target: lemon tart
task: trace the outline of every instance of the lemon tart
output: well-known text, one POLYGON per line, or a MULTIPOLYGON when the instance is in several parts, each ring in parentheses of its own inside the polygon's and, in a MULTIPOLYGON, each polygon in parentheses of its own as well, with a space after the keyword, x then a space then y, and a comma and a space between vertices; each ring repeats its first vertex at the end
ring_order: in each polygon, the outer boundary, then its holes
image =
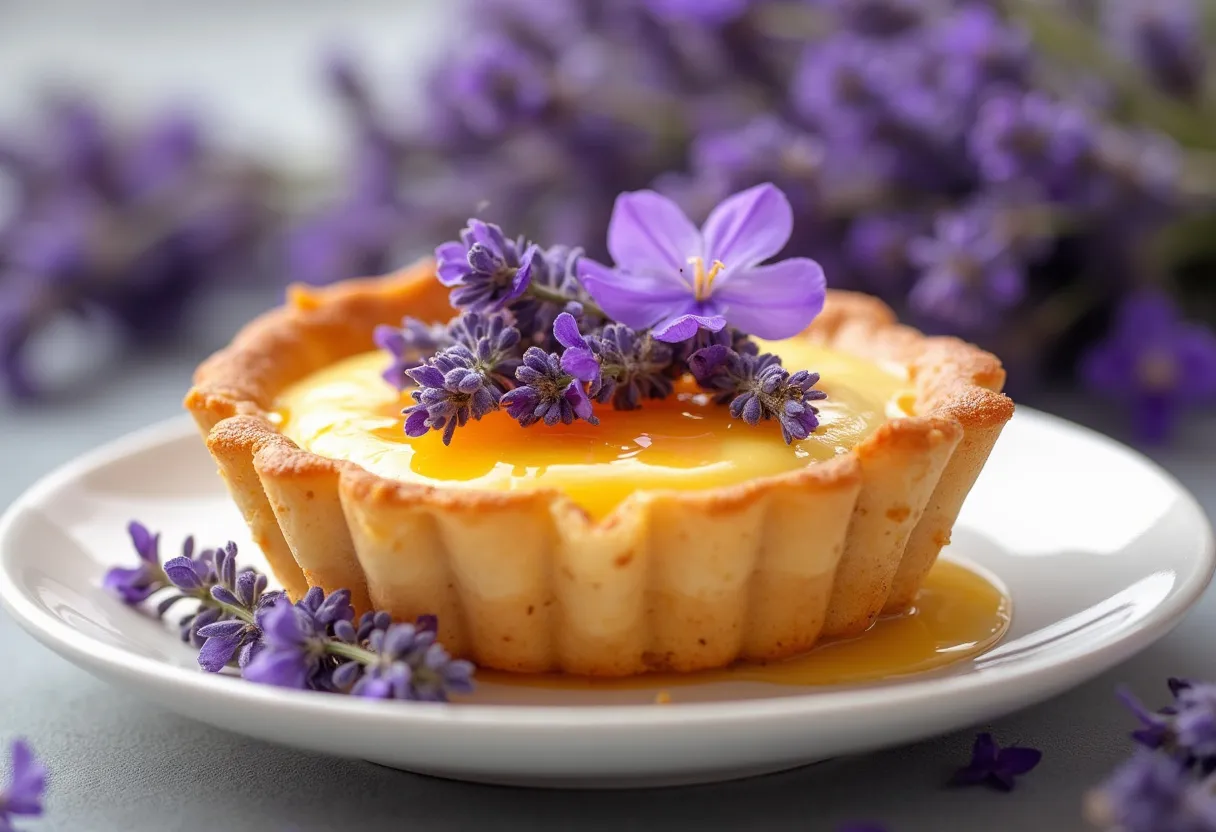
POLYGON ((402 619, 436 613, 445 645, 487 668, 621 677, 651 670, 689 671, 796 655, 825 638, 858 636, 883 613, 906 610, 949 536, 958 512, 1014 406, 1000 391, 1005 375, 997 358, 957 339, 928 337, 898 324, 889 308, 871 297, 829 290, 824 310, 803 334, 765 346, 795 363, 822 369, 827 397, 820 405, 818 430, 788 446, 730 421, 688 382, 677 382, 672 396, 629 412, 598 408, 599 428, 580 421, 536 433, 496 413, 463 429, 458 444, 444 450, 435 433, 411 439, 399 430, 403 394, 376 381, 386 359, 373 352, 372 330, 408 316, 438 323, 452 317, 447 294, 429 261, 388 277, 350 281, 323 289, 293 287, 286 305, 252 322, 224 349, 201 365, 186 401, 237 504, 279 581, 295 597, 312 585, 350 588, 356 606, 383 609, 402 619))

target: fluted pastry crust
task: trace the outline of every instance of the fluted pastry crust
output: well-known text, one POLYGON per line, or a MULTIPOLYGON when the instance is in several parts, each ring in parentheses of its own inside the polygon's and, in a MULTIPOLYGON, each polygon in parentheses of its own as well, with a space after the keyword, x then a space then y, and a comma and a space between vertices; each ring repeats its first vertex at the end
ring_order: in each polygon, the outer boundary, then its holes
POLYGON ((908 367, 915 416, 887 421, 851 452, 797 471, 704 491, 637 491, 599 522, 558 490, 488 491, 437 488, 379 477, 348 461, 329 459, 301 449, 278 431, 271 417, 277 397, 287 386, 338 360, 372 349, 373 327, 410 315, 429 321, 446 320, 452 311, 428 261, 387 277, 349 281, 323 289, 292 288, 287 304, 252 321, 229 346, 200 365, 186 401, 230 490, 277 577, 297 597, 311 585, 351 588, 356 606, 383 608, 402 620, 434 612, 447 647, 487 668, 618 676, 658 669, 686 671, 724 666, 739 659, 772 660, 803 652, 822 638, 862 634, 880 613, 906 610, 948 538, 960 508, 1014 407, 1001 392, 1005 374, 997 358, 955 338, 929 338, 897 323, 889 307, 870 297, 835 290, 805 336, 839 351, 908 367))

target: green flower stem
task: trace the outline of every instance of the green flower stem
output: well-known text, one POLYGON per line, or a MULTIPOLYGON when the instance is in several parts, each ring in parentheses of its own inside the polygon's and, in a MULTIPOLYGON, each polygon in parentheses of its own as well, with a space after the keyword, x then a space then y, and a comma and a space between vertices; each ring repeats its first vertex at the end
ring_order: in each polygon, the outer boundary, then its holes
MULTIPOLYGON (((537 300, 563 305, 570 303, 572 299, 551 288, 539 286, 534 283, 529 286, 525 294, 537 300)), ((611 320, 600 306, 589 300, 578 300, 588 313, 611 320)))
POLYGON ((367 665, 374 663, 377 658, 376 654, 359 646, 337 641, 326 642, 326 649, 329 653, 367 665))

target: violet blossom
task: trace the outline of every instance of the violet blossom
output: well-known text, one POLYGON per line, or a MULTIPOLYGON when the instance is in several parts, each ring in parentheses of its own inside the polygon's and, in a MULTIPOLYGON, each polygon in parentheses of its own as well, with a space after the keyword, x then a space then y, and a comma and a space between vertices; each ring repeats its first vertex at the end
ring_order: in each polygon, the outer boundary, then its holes
POLYGON ((968 765, 958 770, 950 780, 953 785, 967 786, 985 784, 1002 791, 1011 791, 1014 787, 1016 778, 1029 772, 1038 765, 1042 757, 1042 752, 1034 748, 1012 746, 1000 748, 989 733, 979 733, 976 738, 973 747, 972 758, 968 765))
POLYGON ((793 258, 766 265, 760 264, 782 251, 792 232, 793 213, 785 194, 769 183, 733 195, 716 207, 699 231, 672 201, 650 190, 619 195, 608 230, 608 248, 616 264, 611 268, 584 257, 580 279, 594 300, 615 320, 635 328, 651 328, 655 338, 672 343, 689 339, 701 328, 717 331, 730 324, 762 338, 781 339, 800 333, 821 311, 825 296, 824 273, 817 263, 807 258, 793 258))
POLYGON ((35 757, 29 745, 24 740, 17 740, 10 745, 11 773, 9 782, 0 789, 0 832, 17 832, 12 820, 17 816, 36 817, 43 815, 43 798, 46 790, 47 770, 35 757))

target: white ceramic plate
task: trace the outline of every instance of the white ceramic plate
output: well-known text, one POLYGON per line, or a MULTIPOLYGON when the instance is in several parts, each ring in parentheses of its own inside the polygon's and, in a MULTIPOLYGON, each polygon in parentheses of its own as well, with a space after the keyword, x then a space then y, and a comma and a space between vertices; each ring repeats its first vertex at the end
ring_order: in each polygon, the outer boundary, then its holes
POLYGON ((931 675, 862 686, 811 689, 740 681, 680 687, 676 704, 654 706, 653 691, 568 691, 482 685, 470 703, 443 705, 374 702, 317 693, 288 692, 203 673, 170 628, 116 602, 97 587, 107 566, 131 557, 123 527, 134 517, 163 532, 163 545, 173 546, 189 531, 210 545, 232 538, 249 554, 254 547, 191 423, 183 419, 159 425, 103 448, 51 474, 15 503, 0 522, 0 597, 17 621, 48 647, 100 677, 186 716, 267 740, 453 778, 493 782, 559 786, 632 786, 703 782, 775 771, 838 755, 898 744, 986 720, 1047 698, 1129 657, 1166 633, 1201 593, 1214 571, 1211 529, 1196 502, 1176 481, 1139 455, 1101 436, 1049 416, 1022 409, 1006 430, 960 518, 949 553, 999 575, 1012 596, 1014 616, 1005 640, 988 653, 931 675))

